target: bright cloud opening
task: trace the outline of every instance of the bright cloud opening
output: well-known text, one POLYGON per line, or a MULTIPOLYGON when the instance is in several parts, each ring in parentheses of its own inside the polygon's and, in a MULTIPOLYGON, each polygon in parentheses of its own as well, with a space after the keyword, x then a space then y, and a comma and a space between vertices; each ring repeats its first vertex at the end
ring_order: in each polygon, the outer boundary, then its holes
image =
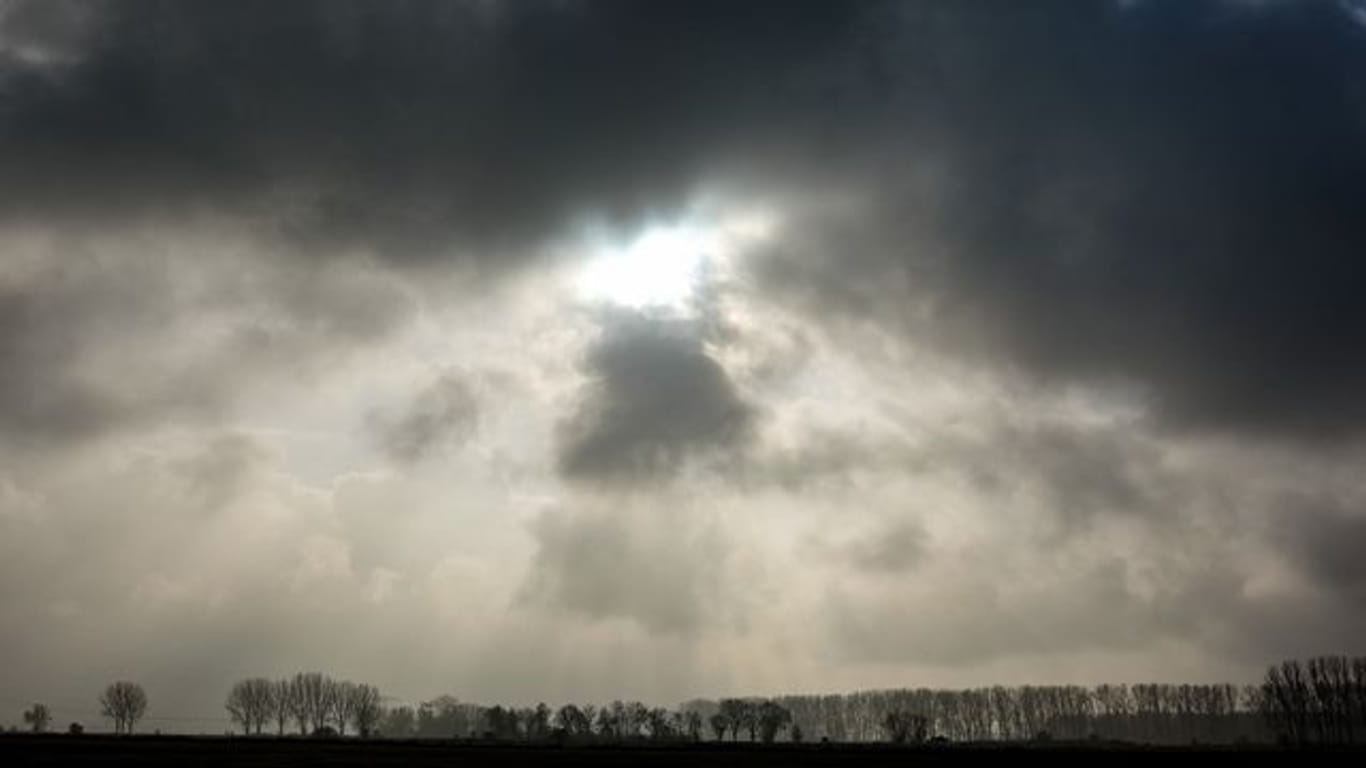
POLYGON ((690 226, 657 227, 648 230, 622 248, 608 250, 589 261, 578 277, 577 286, 579 295, 589 301, 610 303, 631 308, 662 307, 680 309, 686 306, 698 278, 698 270, 715 243, 710 234, 690 226))

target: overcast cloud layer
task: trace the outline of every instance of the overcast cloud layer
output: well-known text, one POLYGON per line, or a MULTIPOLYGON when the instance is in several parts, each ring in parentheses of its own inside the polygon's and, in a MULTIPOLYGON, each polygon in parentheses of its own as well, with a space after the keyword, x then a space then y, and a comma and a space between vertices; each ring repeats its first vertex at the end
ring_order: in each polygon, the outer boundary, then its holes
POLYGON ((639 697, 666 704, 699 695, 1020 682, 1252 679, 1282 655, 1361 651, 1366 621, 1366 490, 1362 478, 1366 373, 1366 8, 1355 2, 811 2, 121 3, 19 1, 0 6, 0 649, 0 721, 43 699, 61 720, 95 720, 95 692, 116 677, 143 680, 151 699, 159 727, 219 730, 224 691, 238 677, 323 668, 411 701, 444 693, 491 702, 639 697), (679 257, 691 266, 670 285, 651 284, 679 257), (682 239, 684 255, 632 245, 682 239))

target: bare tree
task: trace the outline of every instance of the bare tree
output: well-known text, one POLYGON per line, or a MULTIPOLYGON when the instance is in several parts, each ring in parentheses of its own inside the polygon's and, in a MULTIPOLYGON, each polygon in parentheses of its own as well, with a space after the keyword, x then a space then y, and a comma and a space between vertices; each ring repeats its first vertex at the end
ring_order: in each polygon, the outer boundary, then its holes
POLYGON ((618 737, 620 729, 619 720, 612 707, 605 704, 598 712, 594 722, 596 730, 599 736, 611 738, 618 737))
POLYGON ((416 712, 412 706, 400 705, 383 711, 379 722, 379 731, 385 738, 410 738, 415 735, 417 728, 416 712))
POLYGON ((888 740, 896 744, 919 743, 925 740, 927 733, 927 720, 924 716, 901 710, 894 710, 887 713, 883 720, 883 728, 888 740))
POLYGON ((329 682, 333 688, 332 695, 332 704, 331 711, 335 718, 338 735, 345 736, 347 726, 352 718, 352 707, 354 702, 353 691, 357 688, 357 684, 347 681, 329 682))
POLYGON ((347 703, 345 707, 350 721, 358 735, 363 738, 368 738, 376 732, 384 712, 379 689, 371 684, 350 684, 346 691, 347 703))
POLYGON ((271 716, 277 727, 277 735, 283 736, 287 725, 292 716, 295 708, 294 701, 294 690, 290 680, 284 679, 272 681, 272 707, 271 716))
POLYGON ((333 718, 337 699, 337 686, 335 682, 320 672, 296 673, 291 682, 292 713, 303 735, 322 733, 333 718))
POLYGON ((30 726, 32 732, 37 733, 45 732, 52 719, 51 713, 49 709, 45 704, 39 703, 35 703, 31 708, 23 713, 23 721, 30 726))
POLYGON ((561 706, 554 716, 553 720, 555 727, 561 730, 567 737, 581 737, 592 733, 592 718, 586 714, 581 708, 571 703, 561 706))
POLYGON ((748 705, 744 700, 735 698, 728 698, 720 700, 719 709, 719 714, 723 716, 731 732, 733 741, 738 739, 739 730, 746 724, 748 705))
POLYGON ((731 727, 731 721, 729 717, 721 711, 717 711, 710 716, 708 723, 718 741, 724 739, 726 733, 731 727))
POLYGON ((644 721, 648 736, 654 740, 661 740, 671 738, 674 734, 673 726, 669 712, 661 707, 647 709, 644 721))
POLYGON ((757 708, 757 717, 761 738, 764 743, 772 743, 776 738, 778 734, 792 724, 792 716, 789 710, 770 700, 759 704, 757 708))
POLYGON ((131 734, 137 720, 141 719, 145 713, 148 701, 145 692, 139 684, 126 681, 118 681, 109 685, 101 695, 99 699, 102 715, 114 721, 116 734, 131 734))
POLYGON ((747 700, 743 702, 740 717, 740 722, 747 731, 751 742, 756 741, 760 726, 760 703, 753 700, 747 700))
POLYGON ((693 741, 700 741, 702 738, 702 718, 700 712, 690 709, 683 713, 683 729, 689 739, 693 741))
POLYGON ((271 720, 276 711, 276 683, 264 678, 252 678, 236 682, 231 689, 225 702, 225 706, 233 722, 239 723, 246 734, 260 734, 267 722, 271 720))
POLYGON ((517 738, 520 732, 519 722, 520 718, 514 708, 496 705, 483 711, 483 718, 485 726, 485 732, 495 739, 508 740, 517 738))
POLYGON ((540 702, 535 708, 526 710, 522 713, 521 718, 524 725, 524 737, 529 740, 536 740, 543 739, 549 736, 551 728, 552 712, 546 703, 540 702))
POLYGON ((621 721, 622 735, 627 738, 638 737, 646 724, 648 716, 648 709, 641 701, 629 701, 623 708, 621 721))

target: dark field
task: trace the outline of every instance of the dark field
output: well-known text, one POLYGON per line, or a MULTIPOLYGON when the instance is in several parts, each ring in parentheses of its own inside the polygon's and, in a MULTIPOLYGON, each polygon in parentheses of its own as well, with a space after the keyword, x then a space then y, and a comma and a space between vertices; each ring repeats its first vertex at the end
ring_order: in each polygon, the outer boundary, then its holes
MULTIPOLYGON (((1056 743, 1045 745, 947 745, 928 747, 896 747, 888 745, 785 745, 765 746, 745 744, 647 745, 531 745, 446 741, 383 741, 221 738, 215 737, 136 736, 131 738, 7 735, 0 738, 0 765, 255 766, 317 765, 394 766, 552 766, 823 766, 827 765, 900 766, 934 763, 974 763, 982 759, 1000 758, 1015 763, 1041 758, 1051 762, 1061 759, 1079 764, 1130 756, 1160 760, 1185 756, 1205 762, 1225 757, 1246 765, 1248 757, 1296 758, 1301 756, 1267 748, 1196 746, 1185 748, 1153 747, 1106 743, 1056 743)), ((1363 751, 1333 753, 1347 763, 1357 760, 1363 751)))

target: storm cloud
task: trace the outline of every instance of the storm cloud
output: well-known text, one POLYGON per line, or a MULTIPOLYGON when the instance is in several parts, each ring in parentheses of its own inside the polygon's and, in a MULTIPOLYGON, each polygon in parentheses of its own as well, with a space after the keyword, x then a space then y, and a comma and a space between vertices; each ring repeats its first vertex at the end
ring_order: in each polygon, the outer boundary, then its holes
POLYGON ((1052 383, 1075 381, 1134 390, 1169 426, 1310 437, 1354 435, 1364 415, 1354 394, 1366 373, 1359 353, 1366 327, 1359 247, 1366 236, 1360 211, 1366 199, 1366 89, 1350 74, 1366 63, 1361 28, 1331 3, 1152 3, 1125 6, 1044 4, 947 9, 933 4, 904 4, 871 55, 879 64, 883 135, 865 151, 881 163, 845 188, 855 202, 822 215, 819 205, 764 262, 764 278, 825 311, 877 317, 902 328, 911 340, 1022 368, 1052 383))
POLYGON ((571 479, 631 484, 665 481, 690 458, 714 458, 743 447, 755 416, 753 407, 743 401, 723 368, 707 353, 699 329, 694 323, 644 315, 629 314, 609 317, 602 336, 589 351, 586 362, 588 378, 578 410, 562 424, 560 470, 571 479))
POLYGON ((227 216, 268 236, 324 252, 364 245, 397 262, 465 257, 493 264, 523 254, 577 215, 629 218, 676 204, 729 147, 748 147, 788 110, 785 80, 798 78, 803 61, 838 39, 851 13, 831 4, 783 5, 782 17, 757 6, 736 17, 719 2, 645 7, 632 3, 418 3, 395 7, 361 3, 194 3, 173 7, 137 2, 93 5, 22 3, 6 14, 7 38, 34 38, 32 47, 10 41, 2 69, 6 219, 43 218, 74 224, 122 224, 148 217, 160 222, 195 215, 227 216))
POLYGON ((23 2, 5 18, 49 55, 12 43, 3 70, 7 218, 81 225, 216 214, 307 251, 365 247, 395 261, 473 259, 500 273, 584 216, 625 222, 679 204, 708 182, 755 184, 779 196, 823 186, 858 198, 846 221, 815 214, 773 256, 774 281, 830 307, 889 316, 914 335, 1026 366, 1049 378, 1132 385, 1169 423, 1309 435, 1352 433, 1363 417, 1353 395, 1366 377, 1355 351, 1366 331, 1359 264, 1366 92, 1354 73, 1366 57, 1349 7, 1331 3, 1044 4, 947 10, 939 4, 804 3, 736 12, 711 4, 598 3, 379 5, 360 4, 118 4, 40 9, 23 2))

